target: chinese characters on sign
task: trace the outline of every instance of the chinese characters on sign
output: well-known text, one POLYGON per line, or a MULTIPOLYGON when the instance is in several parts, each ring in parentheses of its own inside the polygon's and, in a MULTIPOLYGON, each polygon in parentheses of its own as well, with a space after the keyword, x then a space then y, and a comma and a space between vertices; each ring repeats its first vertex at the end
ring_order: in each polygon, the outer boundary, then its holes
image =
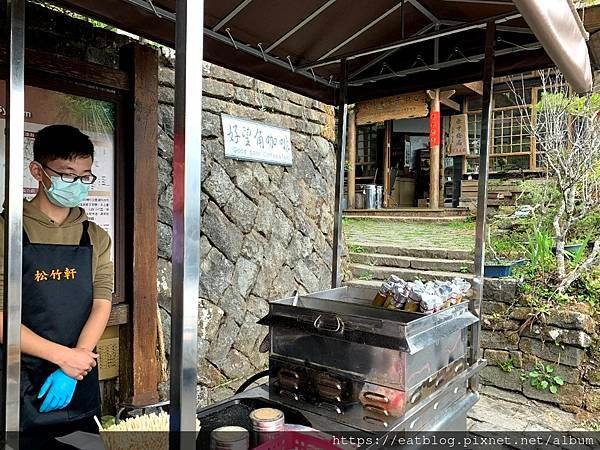
POLYGON ((440 129, 441 131, 440 122, 440 111, 432 111, 430 114, 430 145, 431 147, 440 145, 440 129))
POLYGON ((225 148, 225 156, 236 159, 262 162, 288 166, 292 164, 292 154, 290 134, 289 129, 284 129, 228 115, 221 114, 225 148))
POLYGON ((67 267, 63 270, 57 269, 53 269, 49 271, 49 273, 43 270, 36 270, 36 273, 34 275, 34 280, 38 283, 51 280, 59 281, 64 280, 74 280, 77 272, 78 271, 74 268, 67 267))
POLYGON ((458 156, 467 155, 469 152, 469 148, 467 116, 466 114, 460 114, 458 115, 451 116, 450 121, 450 138, 449 147, 447 152, 447 156, 458 156))

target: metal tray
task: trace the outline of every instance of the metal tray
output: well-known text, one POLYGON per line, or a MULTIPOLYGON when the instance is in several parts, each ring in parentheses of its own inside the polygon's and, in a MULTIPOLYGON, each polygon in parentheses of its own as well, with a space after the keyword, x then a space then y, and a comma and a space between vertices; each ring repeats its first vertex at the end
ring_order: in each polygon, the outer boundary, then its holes
POLYGON ((357 343, 396 350, 413 354, 477 322, 478 318, 469 311, 467 301, 430 315, 393 310, 370 306, 370 302, 376 294, 376 289, 363 289, 348 287, 341 287, 299 297, 294 305, 294 297, 271 301, 269 314, 258 323, 266 325, 294 329, 357 343))

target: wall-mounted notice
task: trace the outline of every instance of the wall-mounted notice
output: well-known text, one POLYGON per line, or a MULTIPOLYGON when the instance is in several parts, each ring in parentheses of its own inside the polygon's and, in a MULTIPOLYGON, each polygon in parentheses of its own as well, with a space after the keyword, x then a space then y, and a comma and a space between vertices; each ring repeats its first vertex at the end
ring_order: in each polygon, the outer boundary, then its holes
POLYGON ((225 156, 230 158, 250 161, 254 161, 287 166, 292 165, 292 154, 290 133, 289 129, 285 129, 224 114, 221 115, 225 147, 225 156))
MULTIPOLYGON (((49 124, 69 124, 78 128, 91 139, 95 149, 95 155, 92 171, 98 178, 91 187, 88 197, 81 205, 85 210, 89 218, 108 232, 114 244, 114 105, 104 101, 81 97, 30 86, 25 87, 25 121, 23 175, 23 197, 29 200, 37 194, 38 182, 30 175, 29 164, 33 159, 33 144, 37 132, 49 124)), ((5 122, 3 115, 5 101, 4 97, 5 87, 4 81, 0 80, 0 130, 4 130, 5 122)), ((0 137, 0 172, 4 178, 4 162, 2 158, 4 151, 4 139, 0 137)), ((4 196, 4 181, 0 185, 0 211, 4 196)))

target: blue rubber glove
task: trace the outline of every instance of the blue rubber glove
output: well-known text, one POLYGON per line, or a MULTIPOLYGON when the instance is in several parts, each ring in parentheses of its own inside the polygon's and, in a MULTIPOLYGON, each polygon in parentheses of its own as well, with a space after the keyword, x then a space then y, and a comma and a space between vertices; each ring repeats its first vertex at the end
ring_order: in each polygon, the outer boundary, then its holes
POLYGON ((61 369, 57 369, 46 379, 37 397, 39 399, 46 396, 39 410, 42 413, 63 409, 71 402, 75 389, 77 381, 64 373, 61 369))

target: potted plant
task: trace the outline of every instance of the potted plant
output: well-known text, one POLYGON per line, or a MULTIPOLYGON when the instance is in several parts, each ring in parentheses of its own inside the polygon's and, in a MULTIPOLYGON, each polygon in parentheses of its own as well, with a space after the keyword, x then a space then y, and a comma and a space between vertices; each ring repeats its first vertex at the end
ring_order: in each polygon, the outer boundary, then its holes
POLYGON ((488 278, 502 278, 511 276, 514 268, 522 265, 527 262, 517 251, 519 246, 509 240, 498 239, 492 244, 490 231, 488 229, 488 253, 491 257, 486 262, 484 266, 484 276, 488 278))

